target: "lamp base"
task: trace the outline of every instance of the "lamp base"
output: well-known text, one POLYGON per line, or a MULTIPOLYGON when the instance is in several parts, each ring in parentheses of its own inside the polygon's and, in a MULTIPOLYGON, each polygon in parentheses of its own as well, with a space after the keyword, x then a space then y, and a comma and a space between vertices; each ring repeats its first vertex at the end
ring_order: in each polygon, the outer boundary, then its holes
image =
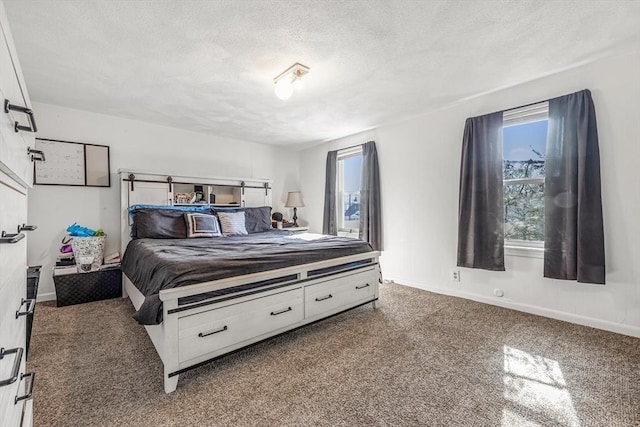
POLYGON ((293 215, 293 225, 294 227, 298 227, 299 226, 297 222, 297 209, 295 206, 293 209, 294 214, 293 215))

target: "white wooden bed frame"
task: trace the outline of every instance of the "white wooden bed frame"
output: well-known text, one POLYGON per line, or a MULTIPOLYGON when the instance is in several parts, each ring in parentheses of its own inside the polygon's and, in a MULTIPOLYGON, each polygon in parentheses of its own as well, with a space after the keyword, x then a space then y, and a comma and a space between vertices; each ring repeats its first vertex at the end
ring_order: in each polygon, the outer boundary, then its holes
MULTIPOLYGON (((212 281, 160 291, 159 296, 163 306, 163 323, 144 326, 164 365, 164 387, 166 394, 175 391, 180 373, 197 366, 252 344, 365 304, 372 303, 375 309, 377 299, 380 270, 378 262, 379 252, 371 252, 212 281), (179 305, 178 299, 268 280, 276 282, 257 289, 241 291, 228 295, 213 297, 195 303, 179 305), (330 272, 317 270, 333 268, 330 272)), ((149 174, 141 175, 147 182, 141 199, 140 195, 132 197, 129 182, 122 179, 128 177, 129 171, 121 171, 121 187, 122 217, 121 224, 123 254, 129 239, 128 206, 138 203, 158 204, 159 196, 150 191, 151 180, 161 175, 149 174)), ((129 298, 137 310, 143 304, 144 297, 127 276, 123 275, 123 295, 129 298)), ((167 202, 172 199, 170 185, 161 181, 158 190, 168 189, 167 202)), ((207 179, 197 178, 193 182, 200 183, 207 179)))

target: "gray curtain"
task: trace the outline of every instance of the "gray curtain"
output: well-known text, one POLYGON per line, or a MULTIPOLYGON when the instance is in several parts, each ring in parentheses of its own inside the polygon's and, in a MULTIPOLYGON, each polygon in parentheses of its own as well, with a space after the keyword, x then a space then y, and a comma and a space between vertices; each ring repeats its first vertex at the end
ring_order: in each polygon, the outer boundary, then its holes
POLYGON ((467 119, 464 132, 461 163, 459 205, 457 266, 499 271, 504 271, 504 218, 503 195, 503 159, 502 136, 503 112, 497 112, 491 114, 467 119))
POLYGON ((337 151, 330 151, 327 154, 326 171, 324 209, 323 224, 323 234, 330 235, 337 235, 336 198, 337 151))
POLYGON ((605 284, 605 261, 601 190, 599 148, 594 104, 589 90, 584 90, 576 93, 549 100, 549 121, 545 169, 545 237, 544 276, 557 279, 575 280, 579 282, 601 284, 605 284))
POLYGON ((359 238, 370 243, 374 250, 382 250, 382 221, 380 177, 377 152, 375 142, 371 141, 362 145, 363 161, 361 175, 360 202, 359 238))

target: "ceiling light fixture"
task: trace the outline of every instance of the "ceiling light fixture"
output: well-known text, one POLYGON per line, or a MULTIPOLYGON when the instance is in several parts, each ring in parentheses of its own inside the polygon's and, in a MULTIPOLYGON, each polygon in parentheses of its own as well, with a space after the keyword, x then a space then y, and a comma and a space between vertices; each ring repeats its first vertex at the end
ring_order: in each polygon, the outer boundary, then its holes
POLYGON ((300 91, 303 87, 302 77, 310 71, 310 68, 299 63, 296 63, 274 78, 274 89, 277 97, 282 100, 288 100, 292 95, 294 86, 300 91))

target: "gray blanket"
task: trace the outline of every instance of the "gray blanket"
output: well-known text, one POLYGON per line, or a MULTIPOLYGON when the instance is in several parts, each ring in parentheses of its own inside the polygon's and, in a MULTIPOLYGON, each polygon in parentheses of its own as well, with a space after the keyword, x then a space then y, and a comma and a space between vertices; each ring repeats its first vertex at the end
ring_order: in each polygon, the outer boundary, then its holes
POLYGON ((302 234, 285 231, 269 232, 219 238, 175 239, 142 239, 132 240, 128 245, 122 260, 122 270, 145 297, 144 302, 134 317, 141 324, 159 324, 162 320, 162 305, 158 294, 160 290, 275 269, 373 251, 368 243, 350 238, 331 236, 324 236, 315 240, 304 240, 302 234))

